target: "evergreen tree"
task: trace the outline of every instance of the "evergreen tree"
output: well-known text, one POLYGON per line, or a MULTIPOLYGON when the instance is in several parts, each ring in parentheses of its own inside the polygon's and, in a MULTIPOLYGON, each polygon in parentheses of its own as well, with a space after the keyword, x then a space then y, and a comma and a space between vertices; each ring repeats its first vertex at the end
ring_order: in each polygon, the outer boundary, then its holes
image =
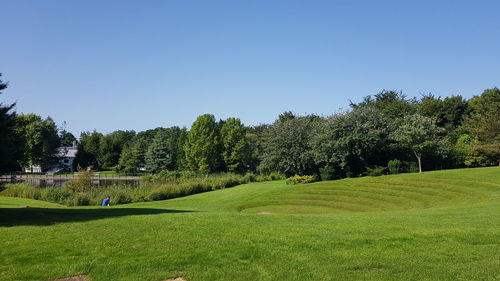
POLYGON ((126 173, 135 173, 140 172, 142 168, 145 168, 145 156, 149 143, 145 138, 137 138, 131 142, 125 145, 120 156, 118 165, 116 169, 121 172, 126 173))
POLYGON ((153 139, 147 150, 145 157, 146 169, 148 172, 157 173, 163 170, 177 170, 178 144, 177 143, 181 129, 177 127, 173 127, 171 128, 159 130, 153 139))
POLYGON ((72 146, 76 143, 76 139, 74 135, 66 130, 66 122, 63 122, 63 124, 59 130, 59 136, 61 144, 61 146, 72 146))
MULTIPOLYGON (((18 161, 21 157, 21 142, 19 138, 15 133, 16 121, 16 114, 13 110, 15 104, 5 105, 0 102, 0 172, 11 172, 16 170, 19 168, 18 161)), ((3 83, 0 79, 0 94, 2 94, 2 90, 6 89, 9 85, 7 83, 3 83)))

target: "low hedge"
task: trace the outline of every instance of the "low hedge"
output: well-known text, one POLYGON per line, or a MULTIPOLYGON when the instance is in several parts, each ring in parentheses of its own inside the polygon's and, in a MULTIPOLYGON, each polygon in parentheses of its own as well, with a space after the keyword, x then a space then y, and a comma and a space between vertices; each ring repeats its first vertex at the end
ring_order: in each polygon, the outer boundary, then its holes
POLYGON ((297 175, 287 178, 287 184, 291 184, 293 185, 300 184, 304 184, 313 182, 317 181, 317 180, 316 176, 312 175, 306 175, 302 176, 297 175))

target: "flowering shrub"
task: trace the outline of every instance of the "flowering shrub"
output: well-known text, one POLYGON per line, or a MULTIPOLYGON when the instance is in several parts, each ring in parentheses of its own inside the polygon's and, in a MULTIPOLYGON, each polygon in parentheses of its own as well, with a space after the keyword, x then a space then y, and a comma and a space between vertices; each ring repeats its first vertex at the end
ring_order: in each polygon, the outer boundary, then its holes
POLYGON ((302 176, 296 175, 291 177, 290 177, 286 179, 287 184, 292 184, 292 185, 309 183, 317 181, 316 176, 312 175, 306 175, 302 176))

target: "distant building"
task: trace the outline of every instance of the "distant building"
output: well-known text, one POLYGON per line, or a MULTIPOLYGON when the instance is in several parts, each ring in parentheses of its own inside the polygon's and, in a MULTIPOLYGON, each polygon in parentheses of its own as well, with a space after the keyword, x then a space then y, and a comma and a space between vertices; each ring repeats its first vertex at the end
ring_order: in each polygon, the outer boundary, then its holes
POLYGON ((25 166, 24 172, 27 173, 42 173, 42 169, 40 165, 31 165, 26 167, 25 166))
POLYGON ((74 143, 73 146, 63 147, 58 147, 59 168, 73 172, 74 170, 74 161, 78 150, 76 145, 74 143))
POLYGON ((57 147, 57 155, 58 163, 45 172, 40 165, 32 165, 25 167, 24 172, 27 173, 39 173, 46 172, 52 174, 62 171, 67 171, 74 172, 74 161, 78 150, 75 142, 72 146, 57 147))

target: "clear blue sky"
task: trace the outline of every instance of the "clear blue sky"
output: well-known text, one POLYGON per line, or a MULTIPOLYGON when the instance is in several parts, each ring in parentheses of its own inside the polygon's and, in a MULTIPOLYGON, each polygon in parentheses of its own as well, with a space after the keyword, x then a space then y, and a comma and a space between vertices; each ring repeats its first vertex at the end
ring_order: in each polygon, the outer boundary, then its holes
POLYGON ((120 129, 143 130, 160 126, 189 126, 199 114, 212 113, 218 118, 239 117, 247 125, 273 122, 279 113, 288 110, 301 114, 305 113, 330 114, 348 106, 349 100, 360 101, 362 97, 387 89, 401 90, 409 96, 431 93, 440 96, 460 94, 468 98, 481 93, 484 89, 500 85, 500 1, 256 1, 186 1, 52 1, 0 0, 0 71, 10 86, 0 98, 2 102, 18 101, 17 111, 50 116, 59 124, 67 121, 67 129, 78 135, 82 131, 95 129, 106 133, 120 129))

